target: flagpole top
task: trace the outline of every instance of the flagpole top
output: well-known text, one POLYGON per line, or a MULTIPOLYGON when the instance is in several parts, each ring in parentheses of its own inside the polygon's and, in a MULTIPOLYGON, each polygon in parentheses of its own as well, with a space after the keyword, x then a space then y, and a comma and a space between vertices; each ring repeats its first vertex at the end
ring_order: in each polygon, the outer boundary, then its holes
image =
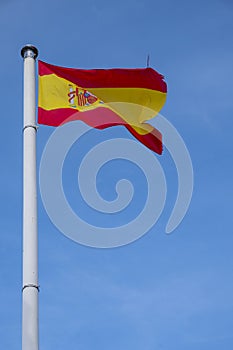
POLYGON ((30 57, 36 59, 38 55, 38 49, 34 46, 30 44, 28 44, 22 48, 21 51, 21 55, 24 59, 28 57, 30 57))

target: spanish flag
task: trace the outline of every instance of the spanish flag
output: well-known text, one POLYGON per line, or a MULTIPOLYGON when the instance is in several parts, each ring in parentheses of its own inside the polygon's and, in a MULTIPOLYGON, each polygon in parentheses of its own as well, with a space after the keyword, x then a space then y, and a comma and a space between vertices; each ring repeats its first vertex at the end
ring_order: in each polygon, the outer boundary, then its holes
POLYGON ((88 70, 67 68, 51 65, 45 62, 39 61, 39 90, 38 113, 38 123, 53 126, 58 126, 64 123, 75 120, 80 120, 92 127, 102 129, 116 125, 124 125, 132 135, 147 147, 160 155, 162 152, 162 137, 161 133, 149 124, 144 122, 154 117, 160 111, 164 104, 166 99, 167 86, 163 79, 163 76, 151 68, 139 69, 100 69, 88 70))

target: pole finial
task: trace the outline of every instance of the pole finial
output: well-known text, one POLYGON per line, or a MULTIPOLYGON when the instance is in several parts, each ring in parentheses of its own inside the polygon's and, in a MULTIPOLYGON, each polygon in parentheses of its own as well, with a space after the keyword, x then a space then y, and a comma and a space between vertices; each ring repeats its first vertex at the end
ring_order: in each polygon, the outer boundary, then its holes
POLYGON ((38 55, 38 49, 34 46, 30 44, 28 44, 24 46, 21 50, 21 55, 24 59, 28 57, 30 57, 36 59, 38 55))

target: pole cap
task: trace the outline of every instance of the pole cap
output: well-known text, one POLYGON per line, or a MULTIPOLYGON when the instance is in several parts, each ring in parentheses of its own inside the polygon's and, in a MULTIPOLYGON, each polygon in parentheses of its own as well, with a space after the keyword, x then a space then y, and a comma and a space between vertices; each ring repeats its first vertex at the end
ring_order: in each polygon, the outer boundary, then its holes
POLYGON ((28 57, 30 57, 36 59, 38 55, 38 49, 34 46, 30 44, 28 44, 22 48, 21 51, 21 55, 24 59, 28 57))

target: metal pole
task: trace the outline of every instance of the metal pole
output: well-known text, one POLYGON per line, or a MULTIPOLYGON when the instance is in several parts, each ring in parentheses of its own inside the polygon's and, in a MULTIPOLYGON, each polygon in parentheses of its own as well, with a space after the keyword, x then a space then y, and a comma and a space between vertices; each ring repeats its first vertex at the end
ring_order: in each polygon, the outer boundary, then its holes
POLYGON ((35 83, 35 61, 39 51, 32 45, 27 45, 21 49, 21 54, 24 59, 24 110, 23 149, 24 157, 23 164, 23 274, 22 317, 22 350, 39 350, 38 331, 38 293, 39 289, 38 282, 38 248, 37 225, 37 197, 36 174, 36 132, 37 128, 36 123, 35 83))

